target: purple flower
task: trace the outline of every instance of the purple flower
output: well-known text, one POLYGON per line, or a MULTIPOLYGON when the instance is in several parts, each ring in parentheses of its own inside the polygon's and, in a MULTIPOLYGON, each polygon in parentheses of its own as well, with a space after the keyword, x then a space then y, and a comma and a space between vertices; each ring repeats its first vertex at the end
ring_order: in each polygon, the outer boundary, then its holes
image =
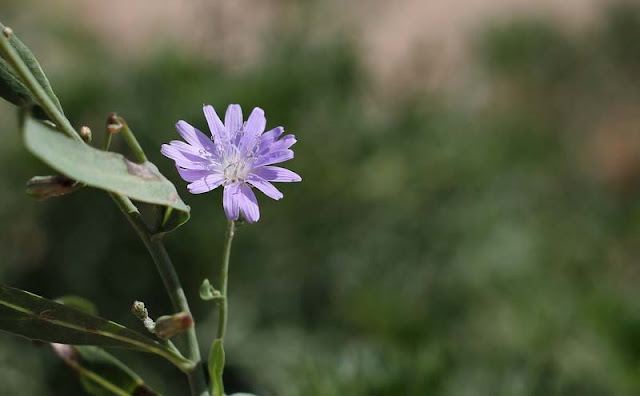
POLYGON ((256 222, 260 216, 258 203, 252 187, 256 188, 272 199, 279 200, 284 196, 271 182, 297 182, 302 180, 299 175, 287 169, 271 165, 292 159, 294 154, 290 147, 296 143, 295 136, 290 134, 278 139, 285 132, 281 126, 264 133, 266 122, 263 109, 254 108, 247 121, 243 123, 242 109, 238 104, 228 105, 224 125, 212 106, 204 106, 203 110, 211 133, 211 138, 181 119, 176 125, 176 129, 186 142, 175 140, 162 145, 161 152, 165 156, 174 160, 180 176, 186 181, 190 182, 187 187, 190 193, 198 194, 210 191, 222 185, 224 187, 223 204, 227 219, 238 220, 240 213, 250 223, 256 222))

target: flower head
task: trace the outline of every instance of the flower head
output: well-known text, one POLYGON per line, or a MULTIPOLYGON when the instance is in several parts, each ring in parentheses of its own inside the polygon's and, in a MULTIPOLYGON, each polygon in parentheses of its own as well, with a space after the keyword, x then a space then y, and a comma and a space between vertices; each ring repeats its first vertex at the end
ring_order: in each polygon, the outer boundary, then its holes
POLYGON ((181 119, 176 125, 176 129, 186 142, 176 140, 162 145, 161 152, 165 156, 174 160, 179 174, 185 181, 190 182, 187 187, 190 193, 198 194, 210 191, 220 186, 224 187, 223 204, 227 219, 238 220, 240 213, 250 223, 256 222, 260 216, 258 203, 252 187, 256 188, 272 199, 279 200, 284 196, 271 182, 301 182, 301 177, 292 171, 272 165, 292 159, 294 154, 290 147, 296 143, 295 136, 290 134, 280 138, 285 130, 280 126, 265 132, 266 120, 263 109, 255 108, 244 123, 240 105, 232 104, 227 107, 224 125, 212 106, 204 106, 203 110, 211 133, 211 138, 181 119))

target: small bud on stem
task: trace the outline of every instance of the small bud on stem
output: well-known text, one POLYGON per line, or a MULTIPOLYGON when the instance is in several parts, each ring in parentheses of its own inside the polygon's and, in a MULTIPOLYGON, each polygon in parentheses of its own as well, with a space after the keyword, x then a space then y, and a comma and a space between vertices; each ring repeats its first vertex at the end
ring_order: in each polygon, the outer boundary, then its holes
POLYGON ((9 27, 5 27, 3 30, 3 34, 6 38, 10 39, 13 34, 13 32, 11 28, 9 27))
POLYGON ((90 143, 92 139, 92 135, 91 130, 88 126, 82 126, 79 131, 80 134, 83 139, 88 143, 90 143))
POLYGON ((121 131, 123 127, 123 125, 120 121, 118 115, 115 113, 110 113, 110 114, 107 119, 106 126, 107 131, 111 134, 113 134, 117 133, 121 131))
POLYGON ((39 200, 42 200, 71 193, 76 185, 76 181, 65 176, 61 175, 54 175, 50 176, 36 176, 30 179, 27 183, 27 188, 26 190, 27 194, 39 200))
POLYGON ((148 316, 148 311, 146 308, 144 303, 140 301, 135 301, 132 306, 131 310, 134 315, 143 322, 143 324, 148 331, 155 334, 156 323, 148 316))
POLYGON ((157 336, 162 339, 168 339, 174 337, 174 336, 183 332, 192 327, 193 327, 194 323, 192 316, 187 312, 181 312, 170 316, 163 316, 157 319, 155 330, 157 336))

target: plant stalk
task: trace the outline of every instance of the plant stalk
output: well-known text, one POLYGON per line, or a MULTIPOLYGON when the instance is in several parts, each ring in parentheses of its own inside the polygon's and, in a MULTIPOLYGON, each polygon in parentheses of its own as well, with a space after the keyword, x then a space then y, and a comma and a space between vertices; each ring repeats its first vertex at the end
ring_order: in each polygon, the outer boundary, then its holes
MULTIPOLYGON (((231 220, 228 220, 226 229, 222 263, 220 275, 220 293, 222 298, 219 304, 219 319, 216 339, 219 340, 223 344, 226 332, 228 311, 228 299, 227 295, 228 285, 228 274, 231 248, 235 232, 235 222, 231 220)), ((220 372, 219 384, 223 384, 222 378, 222 369, 220 372)), ((222 393, 224 394, 223 388, 222 393)))
MULTIPOLYGON (((153 259, 176 312, 191 312, 185 294, 170 258, 161 240, 152 240, 152 233, 136 207, 129 198, 118 194, 109 193, 139 235, 153 259)), ((194 364, 194 368, 187 373, 192 396, 209 396, 204 375, 195 327, 192 327, 186 331, 187 351, 187 356, 194 364)))

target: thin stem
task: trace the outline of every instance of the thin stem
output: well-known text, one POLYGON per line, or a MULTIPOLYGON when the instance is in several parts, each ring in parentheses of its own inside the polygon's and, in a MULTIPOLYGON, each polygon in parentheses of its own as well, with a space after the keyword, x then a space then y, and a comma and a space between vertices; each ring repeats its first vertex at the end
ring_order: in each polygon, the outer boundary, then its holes
POLYGON ((135 136, 129 128, 127 123, 122 117, 118 117, 118 121, 122 124, 122 128, 120 132, 128 145, 132 150, 134 155, 139 162, 143 163, 148 161, 146 155, 144 151, 137 140, 135 136))
MULTIPOLYGON (((228 304, 227 289, 228 291, 228 274, 231 248, 235 232, 235 222, 229 219, 226 229, 222 263, 220 275, 220 293, 222 298, 219 305, 219 319, 216 339, 220 340, 223 343, 226 331, 227 324, 228 304)), ((219 384, 223 384, 222 378, 219 378, 219 384)))
POLYGON ((110 147, 112 139, 112 134, 107 130, 106 132, 105 130, 105 135, 103 141, 102 149, 105 151, 108 151, 110 147))
POLYGON ((0 51, 4 56, 5 60, 11 65, 16 72, 48 116, 57 126, 60 130, 68 135, 72 138, 83 143, 84 141, 61 111, 60 111, 29 69, 17 52, 11 45, 5 31, 0 37, 0 51))
POLYGON ((220 293, 223 298, 220 306, 220 310, 217 335, 217 339, 224 339, 226 331, 227 319, 227 309, 228 305, 227 300, 227 295, 228 273, 231 249, 233 239, 235 232, 235 221, 228 220, 225 237, 225 241, 223 254, 223 258, 220 276, 220 293))
MULTIPOLYGON (((161 240, 152 240, 152 234, 138 210, 128 197, 117 194, 109 193, 121 210, 125 215, 140 237, 147 248, 153 259, 167 291, 174 308, 177 312, 186 312, 190 313, 190 309, 184 291, 181 286, 175 269, 161 240)), ((186 331, 187 351, 187 356, 195 365, 193 369, 187 373, 192 393, 193 396, 208 396, 207 387, 202 366, 198 342, 194 326, 186 331)))

